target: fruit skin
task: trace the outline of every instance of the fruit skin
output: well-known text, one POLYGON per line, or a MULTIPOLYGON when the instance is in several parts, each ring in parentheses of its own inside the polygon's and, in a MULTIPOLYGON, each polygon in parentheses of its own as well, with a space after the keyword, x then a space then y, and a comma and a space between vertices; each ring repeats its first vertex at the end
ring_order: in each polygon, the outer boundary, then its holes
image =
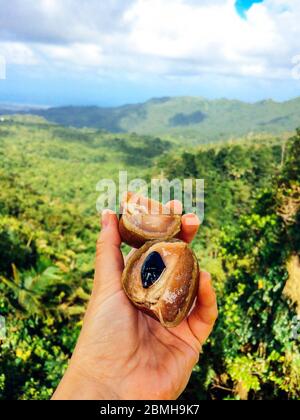
MULTIPOLYGON (((129 292, 127 286, 130 282, 130 271, 137 260, 155 244, 168 243, 184 243, 181 241, 176 239, 172 239, 167 241, 154 241, 148 242, 141 248, 136 251, 129 259, 123 272, 122 279, 122 285, 126 294, 135 307, 147 314, 161 323, 161 325, 167 328, 172 328, 178 326, 188 315, 197 295, 199 284, 199 265, 196 257, 192 250, 186 244, 186 261, 180 261, 183 265, 182 270, 186 272, 191 269, 192 264, 192 270, 190 278, 184 280, 183 286, 186 292, 181 295, 179 295, 173 303, 169 304, 160 297, 155 305, 153 305, 146 301, 144 302, 137 302, 129 292)), ((140 286, 142 289, 142 284, 140 286)))
MULTIPOLYGON (((139 248, 149 241, 157 240, 158 238, 154 238, 146 233, 141 231, 139 232, 130 224, 126 218, 126 215, 121 215, 119 222, 119 232, 123 242, 130 246, 134 248, 139 248)), ((176 225, 172 232, 166 235, 161 235, 158 240, 162 241, 167 241, 177 236, 181 229, 181 216, 177 215, 172 216, 176 221, 176 225)))
POLYGON ((119 221, 119 232, 123 242, 130 246, 134 248, 139 248, 144 245, 146 241, 145 237, 137 232, 133 231, 131 226, 126 222, 126 218, 122 215, 119 221))
POLYGON ((165 241, 171 239, 177 236, 181 229, 181 215, 176 214, 169 210, 170 211, 164 215, 165 206, 156 201, 131 192, 128 192, 121 203, 120 208, 119 232, 123 242, 134 248, 139 248, 144 245, 148 241, 158 240, 165 241), (156 231, 155 233, 147 231, 138 226, 133 223, 133 215, 129 215, 126 210, 126 207, 130 204, 134 207, 135 204, 142 204, 147 209, 153 205, 153 207, 158 213, 149 214, 145 213, 143 217, 158 217, 161 221, 165 217, 171 217, 172 221, 172 224, 167 232, 156 231))

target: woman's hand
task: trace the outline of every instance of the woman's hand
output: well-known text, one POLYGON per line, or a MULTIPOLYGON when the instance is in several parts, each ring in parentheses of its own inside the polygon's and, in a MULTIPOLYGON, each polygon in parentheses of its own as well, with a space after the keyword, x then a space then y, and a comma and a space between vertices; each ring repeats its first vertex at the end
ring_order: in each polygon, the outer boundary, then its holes
MULTIPOLYGON (((210 275, 204 272, 200 273, 200 283, 196 305, 187 319, 174 329, 166 329, 156 321, 139 311, 130 303, 121 286, 121 277, 124 266, 123 256, 120 250, 121 240, 119 233, 117 216, 109 211, 105 211, 102 217, 102 230, 97 244, 96 267, 93 291, 84 320, 82 330, 68 369, 52 399, 131 399, 135 400, 142 399, 176 399, 185 389, 194 366, 198 360, 201 348, 211 332, 217 316, 217 306, 215 293, 212 287, 210 275)), ((182 226, 181 239, 190 242, 197 232, 199 225, 198 217, 190 214, 182 217, 182 226)))

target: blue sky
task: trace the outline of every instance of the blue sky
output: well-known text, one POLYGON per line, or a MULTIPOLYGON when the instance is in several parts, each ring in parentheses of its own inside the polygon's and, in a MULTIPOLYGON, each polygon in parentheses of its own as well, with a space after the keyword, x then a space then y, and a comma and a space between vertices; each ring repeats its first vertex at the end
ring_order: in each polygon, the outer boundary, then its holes
POLYGON ((0 103, 13 103, 52 105, 77 104, 97 104, 105 106, 144 101, 152 97, 184 95, 197 95, 213 98, 225 97, 253 101, 269 98, 284 100, 300 95, 300 78, 297 71, 300 60, 300 24, 300 2, 293 0, 147 0, 39 0, 27 0, 26 9, 22 0, 0 0, 0 55, 6 60, 6 80, 0 80, 0 103))
POLYGON ((251 8, 253 4, 257 3, 261 3, 265 0, 236 0, 236 4, 235 4, 237 11, 240 15, 241 17, 246 18, 246 12, 251 8))

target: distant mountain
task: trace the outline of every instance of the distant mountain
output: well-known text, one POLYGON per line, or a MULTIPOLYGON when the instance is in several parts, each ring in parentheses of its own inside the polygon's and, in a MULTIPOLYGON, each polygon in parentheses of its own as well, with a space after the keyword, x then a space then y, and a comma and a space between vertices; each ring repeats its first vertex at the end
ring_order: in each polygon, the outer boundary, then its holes
POLYGON ((48 109, 49 107, 50 106, 45 106, 33 105, 25 104, 5 103, 0 103, 0 113, 1 115, 5 114, 7 115, 19 113, 27 113, 36 110, 48 109))
MULTIPOLYGON (((286 131, 291 131, 300 125, 300 97, 286 102, 276 102, 272 100, 266 100, 254 103, 248 103, 236 100, 219 99, 214 101, 199 97, 178 97, 172 98, 166 97, 164 98, 156 98, 141 104, 129 105, 111 108, 92 106, 83 107, 71 106, 43 109, 34 109, 21 111, 41 116, 52 122, 67 126, 82 127, 92 127, 117 133, 126 132, 135 132, 139 134, 147 134, 170 137, 187 140, 193 143, 203 143, 243 136, 249 133, 264 133, 279 134, 286 131)), ((0 109, 0 113, 5 114, 5 109, 0 109)))

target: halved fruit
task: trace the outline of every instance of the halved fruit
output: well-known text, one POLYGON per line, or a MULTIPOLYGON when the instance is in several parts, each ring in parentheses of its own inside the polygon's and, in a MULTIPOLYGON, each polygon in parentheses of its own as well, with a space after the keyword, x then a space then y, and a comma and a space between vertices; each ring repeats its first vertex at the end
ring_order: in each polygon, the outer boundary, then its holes
POLYGON ((137 250, 129 259, 124 270, 122 277, 122 285, 128 297, 136 307, 159 321, 165 327, 170 328, 179 325, 188 314, 196 297, 199 283, 199 268, 197 260, 193 252, 184 241, 173 239, 168 241, 154 241, 146 243, 143 247, 137 250))
POLYGON ((181 215, 174 213, 174 210, 167 207, 158 202, 133 193, 128 193, 125 199, 121 204, 121 216, 119 224, 119 230, 123 241, 132 247, 139 248, 148 241, 157 240, 167 240, 175 237, 180 232, 181 226, 181 215))

